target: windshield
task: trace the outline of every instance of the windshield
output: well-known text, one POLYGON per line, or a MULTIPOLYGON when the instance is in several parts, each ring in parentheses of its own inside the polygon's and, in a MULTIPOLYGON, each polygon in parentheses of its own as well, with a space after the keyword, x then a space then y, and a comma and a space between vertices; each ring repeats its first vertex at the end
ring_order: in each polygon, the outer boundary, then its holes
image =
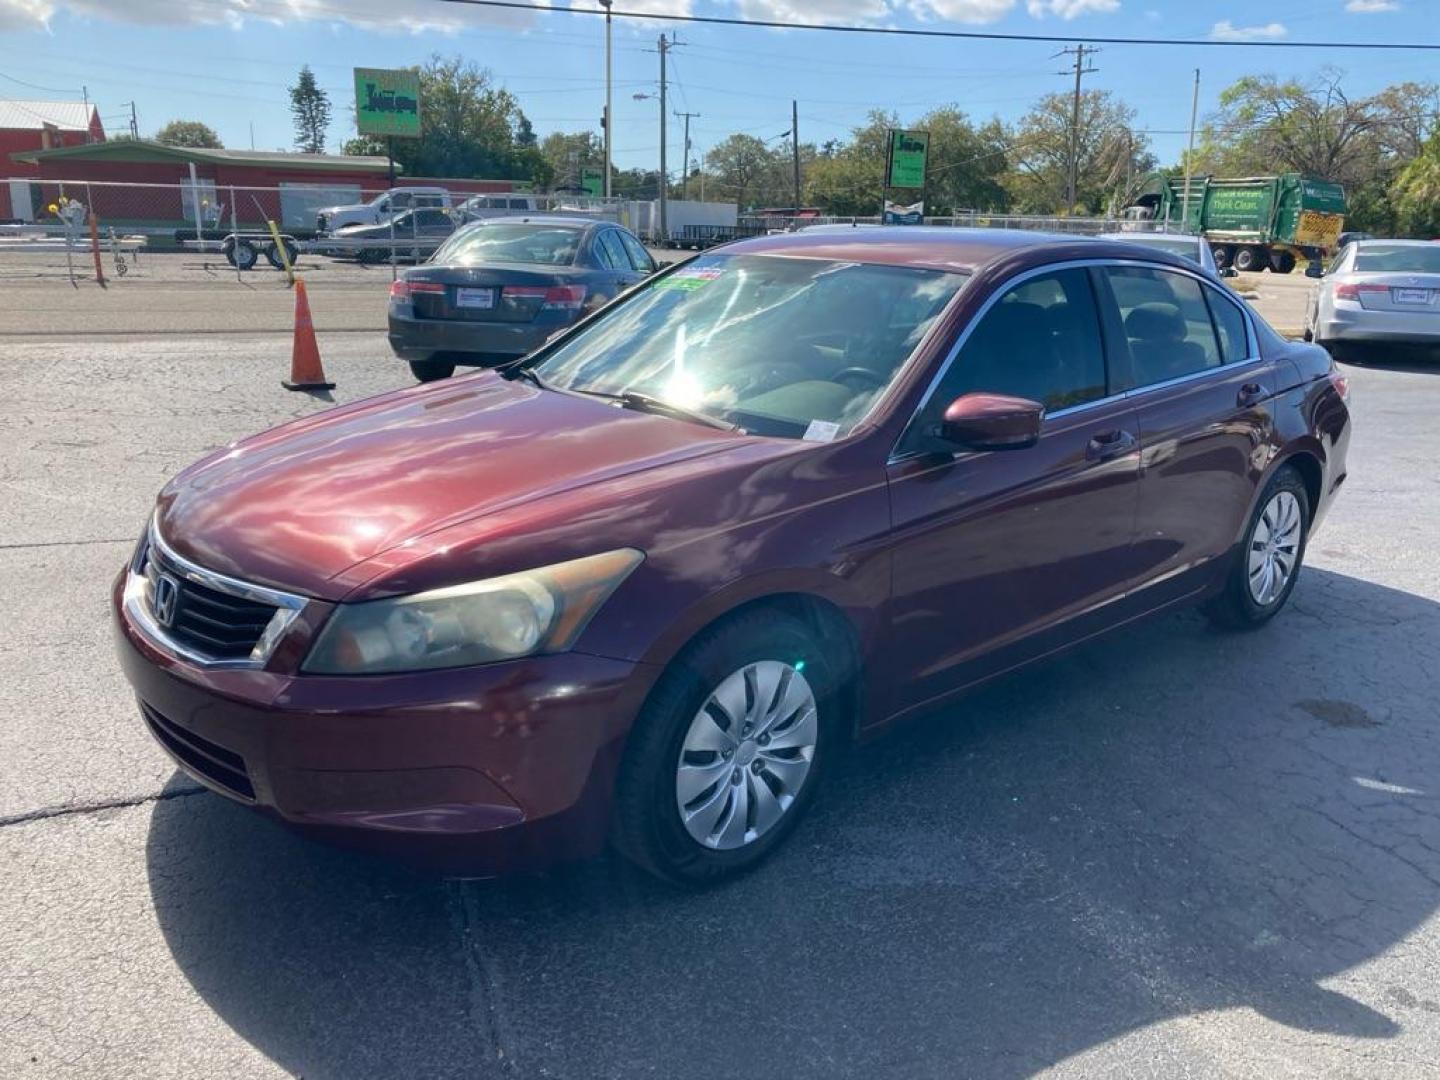
POLYGON ((655 282, 546 356, 535 370, 558 388, 612 393, 638 392, 739 425, 756 433, 826 440, 844 435, 868 412, 966 278, 963 273, 773 256, 703 255, 655 282))
POLYGON ((1194 238, 1153 235, 1124 234, 1113 238, 1155 248, 1187 259, 1198 264, 1201 259, 1198 242, 1194 238))
POLYGON ((1440 273, 1440 242, 1429 246, 1415 245, 1365 245, 1357 249, 1354 270, 1368 272, 1393 272, 1440 273))
POLYGON ((432 262, 456 265, 473 265, 496 262, 567 266, 574 262, 581 241, 582 229, 560 225, 521 223, 485 222, 475 224, 451 237, 435 254, 432 262))

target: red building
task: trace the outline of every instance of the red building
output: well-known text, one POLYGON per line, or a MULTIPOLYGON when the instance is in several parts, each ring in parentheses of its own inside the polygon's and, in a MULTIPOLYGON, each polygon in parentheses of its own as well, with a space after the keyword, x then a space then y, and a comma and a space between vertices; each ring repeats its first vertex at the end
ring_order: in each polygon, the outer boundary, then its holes
MULTIPOLYGON (((166 230, 194 227, 196 194, 203 212, 220 211, 220 227, 228 228, 233 215, 241 227, 258 227, 269 218, 291 231, 313 228, 316 212, 320 207, 363 201, 390 187, 388 161, 381 157, 176 147, 146 140, 126 140, 25 152, 15 156, 15 161, 32 166, 40 177, 37 207, 47 206, 62 194, 82 201, 95 210, 102 223, 120 228, 166 230)), ((397 185, 434 184, 458 192, 511 191, 511 181, 426 179, 397 176, 397 185)))
POLYGON ((0 184, 0 220, 30 220, 40 208, 30 202, 31 190, 25 179, 39 174, 38 164, 13 161, 12 154, 103 142, 105 133, 96 109, 89 103, 16 100, 0 100, 0 181, 9 181, 0 184))

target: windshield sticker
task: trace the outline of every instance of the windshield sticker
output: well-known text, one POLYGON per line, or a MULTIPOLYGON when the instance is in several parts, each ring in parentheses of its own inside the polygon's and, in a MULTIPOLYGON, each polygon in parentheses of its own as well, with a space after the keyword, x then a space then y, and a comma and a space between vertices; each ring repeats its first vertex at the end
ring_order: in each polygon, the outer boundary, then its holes
POLYGON ((723 272, 722 268, 711 267, 677 271, 657 281, 654 287, 693 291, 698 289, 721 276, 723 272))
POLYGON ((834 440, 839 432, 839 424, 834 422, 812 419, 807 427, 803 437, 806 441, 829 442, 834 440))

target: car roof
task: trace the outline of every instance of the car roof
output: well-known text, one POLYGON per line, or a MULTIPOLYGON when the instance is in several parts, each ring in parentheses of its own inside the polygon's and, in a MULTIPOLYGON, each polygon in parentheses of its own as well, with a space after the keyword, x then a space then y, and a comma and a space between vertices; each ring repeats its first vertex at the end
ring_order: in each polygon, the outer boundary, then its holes
MULTIPOLYGON (((1002 229, 912 226, 883 226, 875 228, 834 231, 803 230, 798 232, 757 237, 725 245, 725 254, 766 254, 970 272, 1007 253, 1025 249, 1065 246, 1072 254, 1077 248, 1093 247, 1097 257, 1113 256, 1114 241, 1035 231, 1002 229)), ((1149 249, 1143 252, 1146 257, 1164 257, 1164 253, 1149 249)))
POLYGON ((584 228, 610 224, 599 219, 584 217, 575 215, 541 214, 528 214, 521 216, 505 216, 478 219, 474 224, 481 225, 510 224, 519 223, 553 225, 564 225, 579 228, 584 228))
POLYGON ((1430 247, 1435 241, 1412 239, 1386 239, 1373 237, 1351 241, 1357 248, 1362 249, 1379 246, 1394 247, 1430 247))
POLYGON ((1096 239, 1139 243, 1143 244, 1158 241, 1173 241, 1177 240, 1198 245, 1202 239, 1195 234, 1148 232, 1107 232, 1096 235, 1096 239))

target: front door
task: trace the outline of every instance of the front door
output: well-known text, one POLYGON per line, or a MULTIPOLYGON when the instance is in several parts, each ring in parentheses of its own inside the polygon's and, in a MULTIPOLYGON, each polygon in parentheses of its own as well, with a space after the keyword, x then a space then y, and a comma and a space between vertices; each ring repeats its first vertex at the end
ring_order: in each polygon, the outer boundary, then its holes
POLYGON ((1024 642, 1079 615, 1101 611, 1133 584, 1138 575, 1132 543, 1138 502, 1139 428, 1131 405, 1111 391, 1090 271, 1080 267, 1037 272, 1004 289, 984 312, 906 432, 888 468, 893 520, 893 607, 888 641, 897 696, 892 712, 914 707, 1008 664, 1009 646, 1024 642), (1038 444, 1026 449, 941 455, 927 441, 927 431, 956 397, 972 391, 989 391, 1038 400, 1048 409, 1038 444))

